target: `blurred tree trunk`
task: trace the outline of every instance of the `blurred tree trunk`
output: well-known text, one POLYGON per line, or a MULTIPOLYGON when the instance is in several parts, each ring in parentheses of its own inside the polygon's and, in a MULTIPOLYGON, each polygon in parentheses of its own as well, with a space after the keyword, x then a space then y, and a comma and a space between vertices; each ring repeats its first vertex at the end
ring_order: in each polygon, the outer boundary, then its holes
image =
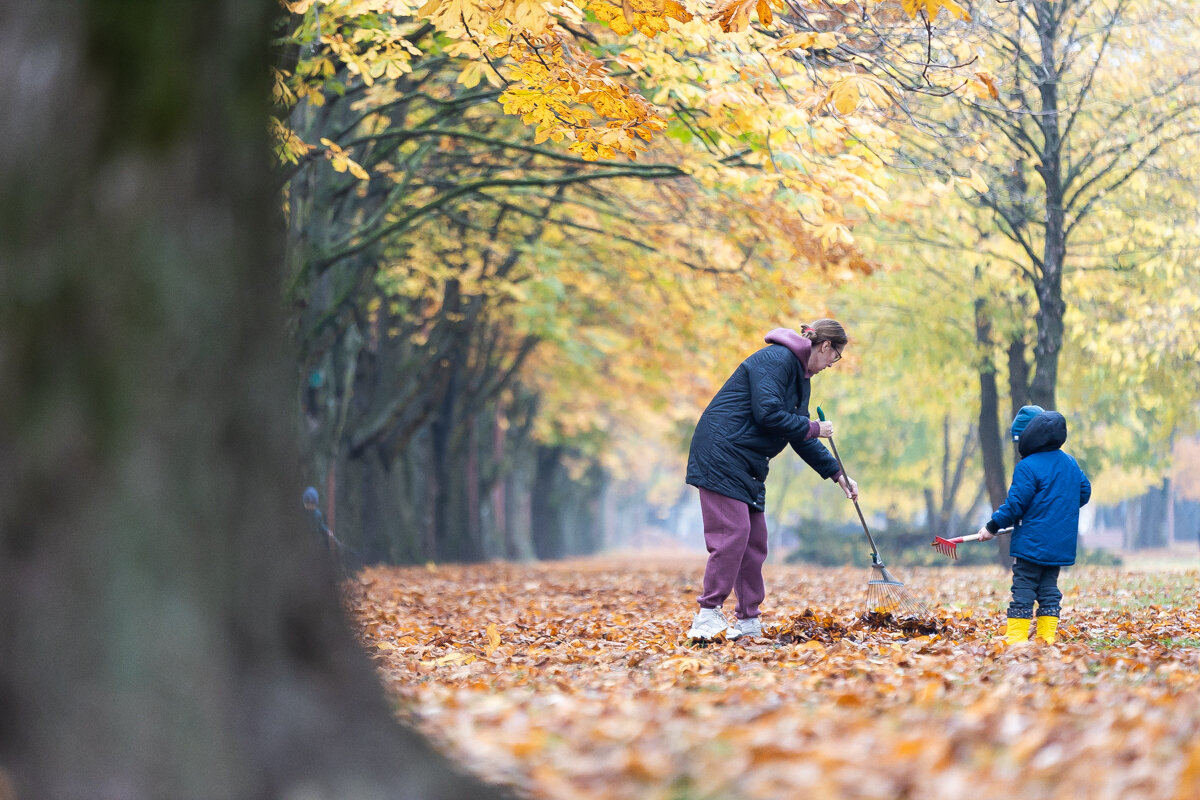
MULTIPOLYGON (((1029 392, 1029 363, 1026 356, 1026 347, 1024 341, 1018 337, 1011 340, 1007 348, 1007 359, 1009 378, 1010 422, 1001 426, 1003 440, 1011 442, 1011 421, 1015 418, 1021 407, 1032 403, 1029 392)), ((994 540, 998 543, 997 556, 1000 564, 1007 568, 1012 564, 1010 546, 1011 539, 1007 536, 1001 536, 994 540)), ((1011 448, 1014 468, 1021 458, 1018 448, 1013 444, 1011 448)), ((1007 496, 1009 476, 1005 476, 1004 487, 1004 494, 994 508, 998 508, 1007 496)))
POLYGON ((1003 441, 999 421, 999 393, 996 380, 996 367, 990 355, 994 348, 990 318, 984 313, 985 302, 983 298, 977 298, 975 302, 976 339, 980 352, 984 354, 983 359, 979 365, 980 405, 978 429, 985 480, 986 494, 993 510, 1002 505, 1007 493, 1007 477, 1004 472, 1003 441))
POLYGON ((0 408, 0 609, 0 781, 22 798, 309 797, 462 798, 501 794, 463 774, 392 717, 370 663, 354 642, 312 536, 302 529, 291 357, 284 346, 278 225, 266 159, 266 20, 274 4, 226 0, 205 4, 16 0, 0 5, 0 235, 0 408))
POLYGON ((1137 527, 1133 540, 1133 549, 1161 548, 1168 545, 1167 520, 1167 511, 1169 499, 1168 483, 1165 479, 1161 485, 1150 487, 1138 499, 1137 527))

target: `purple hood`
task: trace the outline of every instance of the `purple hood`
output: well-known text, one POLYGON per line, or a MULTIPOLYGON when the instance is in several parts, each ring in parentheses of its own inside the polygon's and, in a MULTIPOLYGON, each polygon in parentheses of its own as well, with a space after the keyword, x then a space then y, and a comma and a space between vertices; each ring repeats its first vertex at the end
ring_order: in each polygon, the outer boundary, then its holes
POLYGON ((783 328, 775 328, 765 336, 765 341, 770 344, 779 344, 787 347, 800 362, 804 369, 806 378, 812 378, 813 374, 808 370, 808 362, 812 348, 812 341, 804 337, 791 329, 783 328))

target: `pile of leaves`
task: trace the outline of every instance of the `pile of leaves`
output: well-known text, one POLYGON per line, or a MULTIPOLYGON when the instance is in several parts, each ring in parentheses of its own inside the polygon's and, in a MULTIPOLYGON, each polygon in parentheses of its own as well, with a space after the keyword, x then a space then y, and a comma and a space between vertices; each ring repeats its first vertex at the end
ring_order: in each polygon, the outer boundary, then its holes
POLYGON ((905 582, 935 612, 935 620, 904 620, 863 614, 866 575, 861 569, 769 566, 763 637, 698 646, 686 639, 704 561, 639 557, 535 564, 367 569, 349 583, 346 597, 353 621, 401 715, 474 772, 532 798, 774 798, 783 797, 1164 798, 1200 798, 1200 614, 1195 601, 1198 571, 1155 574, 1103 566, 1071 570, 1060 583, 1065 594, 1059 644, 1011 648, 1001 644, 1009 576, 997 567, 906 571, 905 582))
POLYGON ((810 608, 783 624, 775 634, 776 641, 786 644, 814 641, 825 644, 831 644, 844 638, 850 633, 850 629, 833 618, 826 615, 819 616, 810 608))

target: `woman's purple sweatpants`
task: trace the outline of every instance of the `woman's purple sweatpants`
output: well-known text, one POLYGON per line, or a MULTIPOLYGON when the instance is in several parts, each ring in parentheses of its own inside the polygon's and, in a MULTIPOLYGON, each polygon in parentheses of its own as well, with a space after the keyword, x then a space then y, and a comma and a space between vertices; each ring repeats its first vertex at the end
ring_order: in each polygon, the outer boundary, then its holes
POLYGON ((706 547, 709 553, 699 604, 702 608, 719 608, 732 591, 737 597, 735 612, 737 619, 747 619, 759 616, 759 605, 765 597, 762 567, 767 555, 768 536, 764 513, 753 509, 747 503, 699 488, 706 547))

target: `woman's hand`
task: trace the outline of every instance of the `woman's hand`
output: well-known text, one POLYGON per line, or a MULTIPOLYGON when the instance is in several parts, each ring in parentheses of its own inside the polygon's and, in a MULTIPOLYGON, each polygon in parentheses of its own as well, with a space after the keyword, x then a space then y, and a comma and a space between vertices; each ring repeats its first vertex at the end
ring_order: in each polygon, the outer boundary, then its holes
POLYGON ((833 435, 833 424, 829 421, 819 421, 819 429, 818 438, 831 438, 833 435))
POLYGON ((856 500, 858 497, 858 487, 856 482, 843 474, 838 481, 839 485, 842 489, 848 499, 856 500))
POLYGON ((978 532, 979 537, 979 541, 988 541, 994 538, 995 534, 992 533, 987 529, 986 524, 980 528, 978 532))

